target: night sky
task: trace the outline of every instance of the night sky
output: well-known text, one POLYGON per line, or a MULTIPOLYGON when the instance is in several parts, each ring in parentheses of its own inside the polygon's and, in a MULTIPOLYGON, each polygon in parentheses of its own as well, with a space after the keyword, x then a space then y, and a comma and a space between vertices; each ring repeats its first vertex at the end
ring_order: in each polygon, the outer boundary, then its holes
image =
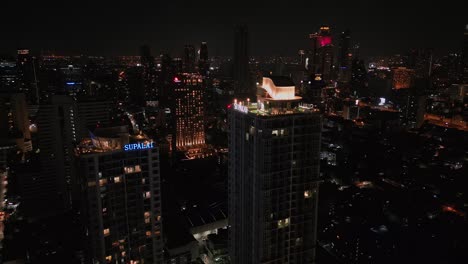
POLYGON ((434 48, 440 53, 460 50, 464 28, 468 21, 467 4, 460 0, 432 1, 403 1, 398 0, 390 1, 379 0, 369 1, 356 0, 348 1, 338 0, 308 1, 202 1, 161 0, 147 1, 136 0, 116 1, 95 0, 91 1, 7 1, 20 3, 2 3, 0 53, 14 53, 17 47, 26 47, 36 51, 51 50, 58 53, 100 55, 129 55, 138 54, 138 47, 143 44, 151 45, 154 53, 165 51, 176 57, 182 52, 184 44, 193 44, 198 46, 201 41, 208 41, 210 55, 232 55, 234 25, 242 23, 248 25, 251 36, 251 55, 295 55, 298 49, 306 48, 308 33, 316 31, 321 24, 329 24, 335 33, 350 28, 354 42, 360 42, 362 55, 384 55, 404 52, 413 47, 427 47, 434 48))

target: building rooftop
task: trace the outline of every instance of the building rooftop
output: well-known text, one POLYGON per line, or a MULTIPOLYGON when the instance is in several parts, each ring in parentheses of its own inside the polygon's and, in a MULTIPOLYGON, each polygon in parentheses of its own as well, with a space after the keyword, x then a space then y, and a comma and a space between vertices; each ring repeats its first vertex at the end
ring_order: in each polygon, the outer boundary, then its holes
POLYGON ((119 127, 100 128, 96 129, 93 133, 89 131, 90 137, 82 140, 76 148, 76 154, 79 155, 101 153, 124 150, 133 150, 154 148, 153 141, 144 134, 130 135, 127 126, 117 126, 119 127))
POLYGON ((295 95, 295 86, 293 82, 289 77, 277 76, 272 76, 268 77, 264 77, 261 85, 258 85, 257 94, 257 102, 250 102, 250 99, 243 101, 234 100, 233 104, 229 105, 228 108, 247 114, 252 114, 262 116, 270 116, 292 114, 310 113, 315 112, 320 112, 318 108, 311 104, 301 103, 301 97, 295 95))

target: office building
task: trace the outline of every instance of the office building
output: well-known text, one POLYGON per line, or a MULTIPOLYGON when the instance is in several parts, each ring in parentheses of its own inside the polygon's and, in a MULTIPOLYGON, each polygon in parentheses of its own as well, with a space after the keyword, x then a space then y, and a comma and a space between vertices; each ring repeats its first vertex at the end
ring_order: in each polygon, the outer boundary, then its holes
POLYGON ((256 101, 235 101, 229 107, 229 227, 229 248, 231 263, 237 264, 246 263, 314 263, 315 257, 320 151, 321 129, 321 114, 311 105, 301 103, 301 98, 295 95, 295 88, 293 83, 288 77, 271 77, 263 79, 258 91, 256 101))
POLYGON ((196 53, 195 49, 193 45, 185 45, 184 50, 184 55, 183 59, 184 67, 184 71, 187 73, 191 73, 195 72, 196 58, 196 53))
POLYGON ((191 74, 187 73, 185 74, 176 76, 173 81, 174 85, 175 116, 176 132, 176 147, 180 149, 188 148, 205 144, 204 119, 204 111, 203 100, 204 88, 202 76, 198 74, 191 74))
POLYGON ((392 70, 393 72, 393 81, 392 88, 396 90, 401 89, 407 89, 411 88, 414 83, 415 73, 414 69, 409 69, 405 67, 397 67, 392 70))
POLYGON ((79 161, 79 170, 84 192, 83 201, 84 221, 88 235, 89 255, 93 263, 162 263, 162 254, 161 201, 159 161, 158 147, 143 134, 133 136, 129 134, 127 126, 96 129, 91 138, 83 139, 77 149, 76 154, 79 161))

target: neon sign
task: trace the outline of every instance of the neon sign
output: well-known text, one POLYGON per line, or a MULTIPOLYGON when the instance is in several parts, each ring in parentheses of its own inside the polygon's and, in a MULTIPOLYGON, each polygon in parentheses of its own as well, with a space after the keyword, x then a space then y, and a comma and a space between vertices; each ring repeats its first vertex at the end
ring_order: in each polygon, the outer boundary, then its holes
POLYGON ((152 149, 154 146, 154 142, 150 142, 146 143, 138 143, 128 144, 124 145, 124 151, 141 150, 148 149, 152 149))

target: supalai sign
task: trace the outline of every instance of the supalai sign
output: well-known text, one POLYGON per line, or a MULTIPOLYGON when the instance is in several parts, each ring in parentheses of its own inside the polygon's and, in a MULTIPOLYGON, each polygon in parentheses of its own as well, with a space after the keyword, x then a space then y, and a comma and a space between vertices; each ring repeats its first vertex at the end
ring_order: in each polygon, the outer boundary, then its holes
POLYGON ((235 103, 233 105, 235 110, 245 113, 248 113, 248 107, 244 105, 235 103))
POLYGON ((148 149, 152 149, 154 146, 154 142, 145 142, 141 143, 137 143, 129 144, 124 145, 124 151, 141 150, 148 149))

